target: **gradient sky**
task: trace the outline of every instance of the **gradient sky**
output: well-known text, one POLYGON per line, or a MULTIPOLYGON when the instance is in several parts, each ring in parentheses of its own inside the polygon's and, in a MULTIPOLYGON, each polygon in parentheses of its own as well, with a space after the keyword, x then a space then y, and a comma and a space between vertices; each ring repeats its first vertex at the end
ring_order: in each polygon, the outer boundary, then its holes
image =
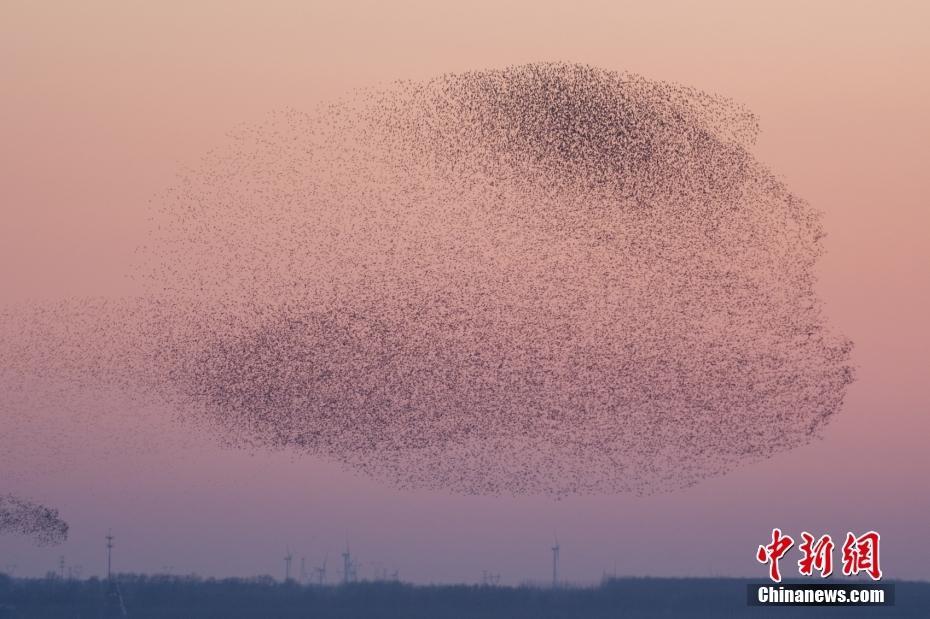
POLYGON ((858 379, 824 440, 677 493, 651 497, 481 498, 426 492, 399 492, 341 471, 331 464, 288 453, 250 453, 226 449, 114 394, 99 394, 95 415, 77 415, 54 404, 29 410, 29 422, 11 421, 26 410, 14 393, 0 398, 0 487, 58 506, 72 527, 70 540, 60 547, 38 549, 22 538, 0 537, 0 571, 15 563, 19 576, 54 569, 60 554, 90 575, 104 570, 103 536, 110 527, 117 537, 116 569, 216 575, 282 574, 285 546, 315 566, 328 551, 332 576, 346 536, 361 561, 363 577, 381 565, 415 581, 476 581, 487 568, 511 583, 548 578, 553 531, 561 541, 562 572, 568 581, 591 581, 616 568, 617 574, 766 576, 753 554, 777 525, 789 533, 878 530, 882 534, 883 568, 889 577, 930 579, 928 412, 930 281, 925 165, 930 159, 930 45, 925 32, 930 6, 922 2, 864 2, 543 3, 336 3, 290 2, 100 3, 5 2, 0 11, 0 301, 133 293, 127 265, 146 231, 145 206, 234 127, 282 107, 304 108, 356 86, 454 71, 548 60, 583 62, 686 84, 732 97, 759 114, 763 130, 755 153, 824 214, 827 254, 820 264, 820 291, 833 326, 854 341, 858 379), (36 453, 3 459, 2 452, 40 435, 36 453))

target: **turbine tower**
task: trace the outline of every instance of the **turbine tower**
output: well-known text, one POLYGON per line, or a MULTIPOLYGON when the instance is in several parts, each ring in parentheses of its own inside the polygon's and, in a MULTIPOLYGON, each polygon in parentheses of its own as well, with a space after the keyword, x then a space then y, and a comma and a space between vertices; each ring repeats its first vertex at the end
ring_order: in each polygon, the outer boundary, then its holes
POLYGON ((343 573, 343 583, 348 584, 352 575, 352 561, 348 542, 347 540, 345 550, 342 554, 343 562, 344 566, 343 573))
POLYGON ((558 587, 558 567, 560 546, 557 537, 555 537, 555 545, 551 547, 552 552, 553 556, 552 573, 552 584, 553 588, 558 587))
POLYGON ((293 557, 288 548, 286 551, 286 556, 284 557, 285 565, 285 584, 291 580, 291 564, 293 557))
POLYGON ((326 567, 328 556, 328 551, 324 556, 323 562, 321 566, 316 568, 317 573, 318 577, 318 583, 321 587, 325 582, 326 571, 326 567))

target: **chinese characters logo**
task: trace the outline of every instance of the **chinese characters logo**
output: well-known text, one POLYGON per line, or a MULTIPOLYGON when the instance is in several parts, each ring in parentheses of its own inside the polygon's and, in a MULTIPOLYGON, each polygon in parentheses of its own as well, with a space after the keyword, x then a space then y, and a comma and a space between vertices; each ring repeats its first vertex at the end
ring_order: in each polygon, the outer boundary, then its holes
MULTIPOLYGON (((880 535, 874 531, 870 531, 858 537, 849 531, 842 547, 842 573, 847 576, 854 576, 862 572, 868 574, 872 580, 880 580, 882 576, 879 558, 880 535)), ((833 574, 833 551, 835 546, 831 536, 826 534, 818 538, 806 531, 801 534, 802 541, 798 548, 804 556, 797 562, 800 575, 811 576, 816 570, 823 579, 833 574)), ((759 546, 756 555, 758 562, 769 565, 769 578, 775 582, 781 582, 781 574, 779 562, 794 545, 794 540, 791 536, 783 534, 780 529, 774 528, 771 543, 759 546)))

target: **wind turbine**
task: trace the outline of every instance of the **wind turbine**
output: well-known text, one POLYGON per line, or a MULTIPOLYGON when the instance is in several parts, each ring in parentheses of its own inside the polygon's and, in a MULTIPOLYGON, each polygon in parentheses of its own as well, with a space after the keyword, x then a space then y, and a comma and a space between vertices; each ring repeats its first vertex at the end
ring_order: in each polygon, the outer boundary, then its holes
POLYGON ((345 550, 342 554, 343 562, 343 583, 348 584, 352 576, 353 568, 351 555, 348 542, 347 540, 345 550))
POLYGON ((318 577, 318 583, 321 587, 325 582, 326 571, 326 567, 328 556, 328 551, 324 556, 323 562, 321 566, 316 568, 316 570, 318 577))
POLYGON ((291 564, 293 557, 291 553, 286 546, 286 556, 284 557, 285 565, 285 582, 289 582, 291 579, 290 575, 291 573, 291 564))

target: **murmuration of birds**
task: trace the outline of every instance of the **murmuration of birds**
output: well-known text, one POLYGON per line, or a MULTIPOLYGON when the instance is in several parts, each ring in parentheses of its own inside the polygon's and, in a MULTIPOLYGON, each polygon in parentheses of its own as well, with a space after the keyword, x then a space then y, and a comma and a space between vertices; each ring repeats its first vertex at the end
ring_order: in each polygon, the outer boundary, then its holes
POLYGON ((750 152, 759 127, 752 113, 729 100, 691 88, 585 65, 545 63, 448 75, 358 90, 309 110, 281 110, 262 124, 240 127, 153 201, 152 228, 133 271, 147 291, 137 298, 69 300, 5 310, 4 364, 22 375, 59 377, 88 389, 100 383, 170 404, 182 417, 245 449, 290 449, 326 458, 403 488, 504 495, 643 494, 675 490, 816 440, 840 408, 853 376, 850 341, 830 329, 815 290, 824 234, 819 214, 750 152))
POLYGON ((60 544, 67 539, 68 525, 59 516, 58 511, 9 494, 0 494, 0 535, 11 534, 27 536, 40 545, 60 544))

